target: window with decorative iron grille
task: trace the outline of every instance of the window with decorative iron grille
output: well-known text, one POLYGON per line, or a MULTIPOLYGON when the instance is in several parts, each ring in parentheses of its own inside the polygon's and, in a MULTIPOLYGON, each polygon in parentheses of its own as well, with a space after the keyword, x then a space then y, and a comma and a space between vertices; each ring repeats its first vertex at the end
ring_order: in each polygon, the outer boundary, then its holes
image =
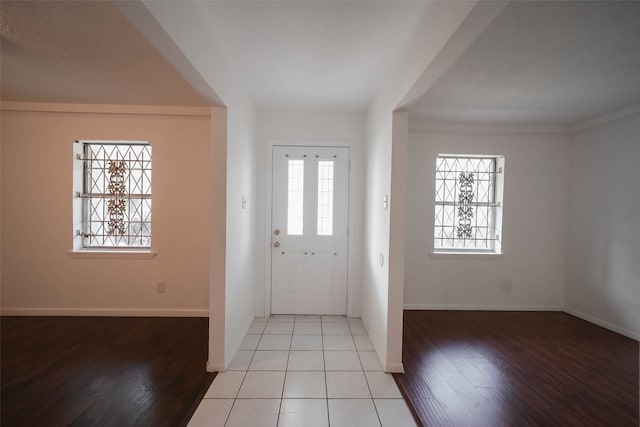
POLYGON ((114 249, 142 249, 151 247, 152 165, 152 148, 149 142, 127 141, 77 141, 82 145, 78 160, 82 161, 82 191, 79 195, 82 199, 82 229, 77 232, 82 238, 82 247, 89 249, 101 248, 114 249))
POLYGON ((436 161, 434 230, 434 251, 439 252, 484 252, 501 253, 500 235, 501 229, 502 177, 504 158, 496 156, 456 155, 438 155, 436 161))

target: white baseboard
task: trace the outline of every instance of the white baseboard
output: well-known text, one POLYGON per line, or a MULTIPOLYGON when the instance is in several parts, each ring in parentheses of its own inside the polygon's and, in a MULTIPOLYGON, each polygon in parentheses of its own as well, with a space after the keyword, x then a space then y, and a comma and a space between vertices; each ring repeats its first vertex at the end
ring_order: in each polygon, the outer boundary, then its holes
POLYGON ((640 333, 634 332, 627 329, 608 322, 587 314, 575 309, 569 307, 565 307, 563 311, 569 314, 584 320, 615 332, 633 339, 640 342, 640 333))
POLYGON ((226 371, 224 365, 221 365, 207 361, 206 367, 206 371, 209 372, 222 372, 226 371))
POLYGON ((404 373, 404 367, 402 363, 398 363, 387 363, 385 367, 385 372, 390 373, 404 373))
POLYGON ((5 316, 91 316, 120 317, 209 317, 209 309, 144 309, 140 308, 136 309, 106 308, 50 308, 28 307, 17 307, 13 308, 1 308, 0 315, 5 316))
MULTIPOLYGON (((222 369, 215 369, 220 372, 226 371, 231 362, 235 357, 240 348, 245 337, 247 336, 251 323, 249 323, 241 336, 241 339, 236 342, 232 351, 230 352, 231 356, 228 361, 227 359, 221 368, 222 369)), ((220 368, 219 365, 218 368, 220 368)), ((254 318, 255 320, 255 315, 254 318)), ((225 357, 226 359, 226 354, 225 357)))
POLYGON ((526 305, 481 305, 447 304, 404 304, 404 310, 462 310, 495 311, 562 311, 620 334, 636 340, 640 341, 640 333, 635 332, 584 313, 570 307, 526 305))
POLYGON ((490 311, 562 311, 562 307, 556 306, 524 305, 493 305, 471 304, 404 304, 404 310, 467 310, 490 311))

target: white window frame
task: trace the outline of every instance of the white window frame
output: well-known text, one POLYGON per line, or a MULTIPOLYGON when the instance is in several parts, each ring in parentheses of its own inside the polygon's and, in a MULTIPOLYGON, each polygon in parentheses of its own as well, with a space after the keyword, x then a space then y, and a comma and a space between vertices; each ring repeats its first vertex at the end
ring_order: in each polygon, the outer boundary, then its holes
MULTIPOLYGON (((91 145, 147 145, 151 150, 151 143, 147 141, 105 140, 78 140, 74 142, 73 157, 73 248, 69 253, 72 257, 119 258, 127 257, 140 258, 153 258, 156 253, 151 249, 153 230, 149 230, 149 245, 138 244, 130 245, 90 245, 86 243, 89 236, 88 223, 88 201, 92 196, 90 191, 86 187, 87 171, 86 146, 91 145)), ((148 200, 152 207, 152 186, 148 192, 141 190, 141 194, 133 196, 148 200)), ((152 159, 148 160, 149 174, 148 179, 152 179, 151 175, 152 159)), ((124 197, 129 203, 132 196, 128 191, 128 187, 124 197)), ((103 195, 96 197, 106 199, 107 197, 103 195)), ((142 221, 150 224, 152 217, 147 221, 142 221)))
MULTIPOLYGON (((503 251, 502 220, 503 214, 504 176, 504 171, 505 159, 503 155, 473 154, 448 154, 442 153, 436 155, 434 181, 432 198, 434 210, 434 220, 432 226, 433 236, 431 244, 432 248, 431 254, 433 257, 464 256, 471 258, 483 258, 487 256, 503 256, 503 251), (437 200, 437 196, 439 182, 437 178, 438 174, 437 169, 438 160, 442 158, 467 159, 471 158, 488 159, 495 161, 495 172, 493 185, 494 195, 493 205, 491 215, 491 222, 493 226, 490 237, 493 243, 493 247, 487 248, 469 248, 438 246, 436 244, 436 228, 438 227, 436 215, 437 206, 445 204, 437 200)), ((476 206, 473 202, 470 206, 476 206)))

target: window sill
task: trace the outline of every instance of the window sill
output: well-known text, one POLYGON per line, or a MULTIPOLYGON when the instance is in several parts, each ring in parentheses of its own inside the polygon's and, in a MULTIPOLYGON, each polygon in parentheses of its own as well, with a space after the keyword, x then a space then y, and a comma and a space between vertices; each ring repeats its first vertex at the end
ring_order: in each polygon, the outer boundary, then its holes
POLYGON ((157 252, 152 250, 78 250, 74 251, 70 249, 67 253, 70 258, 77 259, 153 259, 157 254, 157 252))
POLYGON ((481 252, 458 252, 450 251, 452 252, 442 251, 429 251, 429 256, 434 259, 444 259, 467 260, 499 260, 504 259, 506 255, 503 253, 481 252))

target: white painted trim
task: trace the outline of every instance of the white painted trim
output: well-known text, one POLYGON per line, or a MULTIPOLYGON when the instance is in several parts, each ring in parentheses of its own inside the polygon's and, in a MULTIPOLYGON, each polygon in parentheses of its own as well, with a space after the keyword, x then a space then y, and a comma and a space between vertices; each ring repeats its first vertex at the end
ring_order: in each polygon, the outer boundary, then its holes
POLYGON ((488 252, 484 253, 478 252, 434 252, 429 252, 429 257, 433 259, 460 260, 502 260, 507 256, 503 253, 494 253, 488 252))
POLYGON ((492 123, 482 122, 443 122, 424 120, 413 120, 409 122, 409 132, 433 131, 442 132, 484 134, 571 134, 575 131, 569 126, 555 125, 540 125, 532 124, 528 125, 522 124, 492 123))
MULTIPOLYGON (((273 146, 329 147, 349 148, 349 157, 351 165, 354 148, 358 142, 351 140, 293 140, 269 139, 266 143, 265 192, 265 254, 264 313, 255 313, 260 317, 264 316, 268 317, 271 313, 271 244, 272 238, 271 234, 272 220, 272 188, 273 146)), ((347 289, 347 310, 345 314, 349 317, 360 317, 359 301, 354 301, 353 295, 355 283, 351 273, 352 269, 352 264, 356 259, 357 244, 354 229, 356 220, 352 216, 355 199, 353 169, 349 165, 348 181, 349 189, 348 212, 348 228, 347 289)))
POLYGON ((600 319, 577 310, 570 307, 565 306, 563 311, 568 314, 572 315, 581 319, 597 325, 638 341, 640 341, 640 333, 631 331, 606 321, 600 319))
POLYGON ((575 309, 569 307, 547 306, 508 305, 472 305, 450 304, 404 304, 404 310, 458 310, 463 311, 467 310, 488 311, 561 311, 615 332, 638 341, 640 341, 640 333, 634 332, 587 314, 575 309))
POLYGON ((55 308, 33 307, 14 307, 10 308, 2 308, 0 312, 2 316, 77 316, 132 317, 209 317, 209 310, 205 308, 197 309, 156 309, 134 308, 129 309, 115 308, 55 308))
POLYGON ((265 161, 265 171, 266 175, 264 178, 265 185, 264 190, 265 198, 264 202, 265 212, 265 239, 264 243, 265 251, 264 276, 265 280, 263 285, 264 301, 263 312, 255 314, 261 317, 268 317, 271 313, 271 282, 272 252, 271 248, 272 218, 272 197, 273 193, 272 189, 273 173, 273 148, 274 144, 269 140, 265 145, 266 152, 265 161))
POLYGON ((211 363, 208 361, 207 360, 206 367, 206 371, 209 372, 224 372, 227 370, 222 366, 217 364, 211 363))
POLYGON ((255 316, 250 324, 249 324, 241 335, 242 339, 238 340, 235 345, 235 349, 232 351, 232 355, 227 361, 225 353, 225 362, 221 365, 214 364, 211 366, 217 367, 216 371, 222 372, 227 370, 237 353, 240 349, 245 338, 248 334, 249 328, 251 327, 251 323, 255 320, 255 316))
POLYGON ((463 311, 466 310, 489 311, 562 311, 562 307, 558 306, 523 305, 494 305, 472 304, 404 304, 404 310, 459 310, 463 311))
POLYGON ((385 367, 385 372, 388 373, 404 373, 404 367, 402 363, 387 363, 385 367))
POLYGON ((76 251, 70 250, 66 252, 70 258, 77 259, 153 259, 157 255, 157 251, 149 251, 119 250, 78 250, 76 251))
POLYGON ((409 123, 409 132, 425 132, 430 131, 446 133, 500 134, 559 134, 564 135, 568 134, 572 135, 589 129, 607 124, 611 122, 626 118, 640 113, 640 104, 635 104, 628 107, 617 110, 600 116, 571 125, 520 124, 516 124, 493 122, 477 122, 473 121, 459 122, 448 122, 416 118, 412 119, 409 123))
POLYGON ((4 101, 0 103, 0 110, 5 111, 32 112, 63 113, 84 113, 103 114, 158 115, 187 116, 195 116, 210 117, 211 107, 164 106, 146 105, 126 105, 104 104, 77 104, 55 103, 20 102, 8 101, 4 101))
POLYGON ((635 104, 628 107, 611 112, 598 117, 577 123, 572 128, 572 133, 578 133, 582 131, 628 117, 636 114, 640 114, 640 104, 635 104))

